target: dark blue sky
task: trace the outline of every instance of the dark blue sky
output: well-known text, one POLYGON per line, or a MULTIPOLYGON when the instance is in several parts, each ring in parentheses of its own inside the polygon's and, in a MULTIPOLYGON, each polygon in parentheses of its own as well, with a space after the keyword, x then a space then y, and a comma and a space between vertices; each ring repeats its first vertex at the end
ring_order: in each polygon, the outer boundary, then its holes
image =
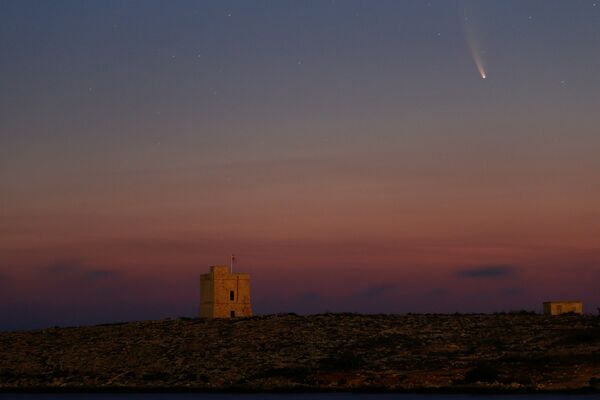
POLYGON ((556 297, 583 298, 592 310, 600 301, 594 283, 600 272, 600 188, 597 177, 600 166, 600 78, 600 2, 592 0, 286 1, 0 1, 0 301, 4 306, 0 328, 171 316, 197 312, 197 275, 236 252, 244 269, 253 273, 255 312, 347 310, 370 312, 445 311, 490 311, 508 308, 539 308, 543 300, 556 297), (320 274, 324 268, 344 277, 325 284, 320 274), (498 267, 511 273, 490 276, 484 272, 498 267), (487 77, 483 80, 474 62, 480 58, 487 77))

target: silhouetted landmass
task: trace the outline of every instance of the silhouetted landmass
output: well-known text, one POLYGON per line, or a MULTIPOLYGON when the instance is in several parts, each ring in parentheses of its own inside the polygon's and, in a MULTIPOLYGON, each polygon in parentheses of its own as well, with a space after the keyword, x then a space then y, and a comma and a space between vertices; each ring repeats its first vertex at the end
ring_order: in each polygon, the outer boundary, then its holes
POLYGON ((326 390, 469 391, 473 390, 520 391, 600 390, 600 318, 573 316, 549 317, 525 313, 490 315, 381 315, 329 314, 309 316, 277 315, 228 320, 182 319, 0 333, 0 390, 239 390, 243 391, 306 390, 326 390))

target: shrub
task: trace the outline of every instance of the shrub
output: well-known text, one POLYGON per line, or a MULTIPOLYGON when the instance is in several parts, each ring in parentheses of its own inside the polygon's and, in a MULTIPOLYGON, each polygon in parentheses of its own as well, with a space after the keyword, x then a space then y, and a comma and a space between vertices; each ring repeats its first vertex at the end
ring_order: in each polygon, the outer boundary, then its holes
POLYGON ((527 310, 521 309, 523 310, 514 311, 510 311, 509 314, 512 315, 529 316, 533 316, 538 314, 534 311, 527 310))
POLYGON ((168 381, 170 377, 168 373, 158 371, 156 372, 146 372, 142 374, 141 378, 145 381, 168 381))
MULTIPOLYGON (((110 323, 105 323, 95 325, 98 327, 106 327, 119 326, 126 325, 129 323, 127 322, 114 322, 110 323)), ((60 327, 56 327, 54 328, 58 328, 60 327)))
POLYGON ((254 376, 254 378, 282 378, 291 380, 297 382, 301 382, 305 381, 312 375, 314 371, 310 367, 302 366, 288 366, 286 367, 280 367, 270 368, 263 371, 254 376))
POLYGON ((521 374, 517 375, 514 375, 508 376, 503 379, 500 380, 501 382, 506 384, 517 383, 524 386, 529 386, 533 384, 534 383, 533 379, 529 376, 525 376, 521 374))
POLYGON ((569 332, 565 338, 565 342, 578 343, 594 343, 600 341, 600 328, 588 328, 586 329, 577 329, 569 332))
POLYGON ((467 372, 464 379, 465 383, 488 382, 493 382, 497 381, 499 375, 498 370, 494 367, 488 364, 481 364, 474 367, 467 372))
POLYGON ((401 346, 409 348, 422 347, 423 343, 418 337, 399 333, 393 333, 391 334, 387 334, 371 337, 359 343, 358 347, 372 350, 376 348, 387 348, 391 350, 396 348, 397 346, 401 346))
POLYGON ((319 367, 320 370, 325 371, 344 371, 356 369, 362 366, 364 362, 362 358, 350 351, 345 351, 334 356, 321 360, 319 367))

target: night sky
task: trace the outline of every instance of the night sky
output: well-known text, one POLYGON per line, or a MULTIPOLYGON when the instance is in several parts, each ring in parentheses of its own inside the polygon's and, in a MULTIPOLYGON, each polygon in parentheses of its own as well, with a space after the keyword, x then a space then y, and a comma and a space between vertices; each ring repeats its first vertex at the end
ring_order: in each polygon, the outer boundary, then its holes
POLYGON ((254 313, 283 312, 486 312, 528 309, 540 311, 543 300, 583 300, 587 312, 596 313, 600 297, 600 0, 264 1, 52 1, 0 0, 0 330, 197 315, 199 278, 212 264, 227 264, 231 253, 237 254, 237 270, 251 273, 254 313))

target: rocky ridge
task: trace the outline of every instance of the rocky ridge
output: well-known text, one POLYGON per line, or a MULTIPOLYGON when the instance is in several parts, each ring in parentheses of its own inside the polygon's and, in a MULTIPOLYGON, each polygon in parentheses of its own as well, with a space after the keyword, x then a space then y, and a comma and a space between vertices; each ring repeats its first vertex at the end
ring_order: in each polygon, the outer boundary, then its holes
POLYGON ((598 390, 600 386, 600 318, 573 316, 549 317, 523 313, 490 315, 379 315, 333 314, 302 316, 291 314, 220 320, 182 318, 178 319, 0 333, 0 390, 240 390, 244 391, 303 390, 319 390, 466 391, 484 389, 503 391, 598 390))

